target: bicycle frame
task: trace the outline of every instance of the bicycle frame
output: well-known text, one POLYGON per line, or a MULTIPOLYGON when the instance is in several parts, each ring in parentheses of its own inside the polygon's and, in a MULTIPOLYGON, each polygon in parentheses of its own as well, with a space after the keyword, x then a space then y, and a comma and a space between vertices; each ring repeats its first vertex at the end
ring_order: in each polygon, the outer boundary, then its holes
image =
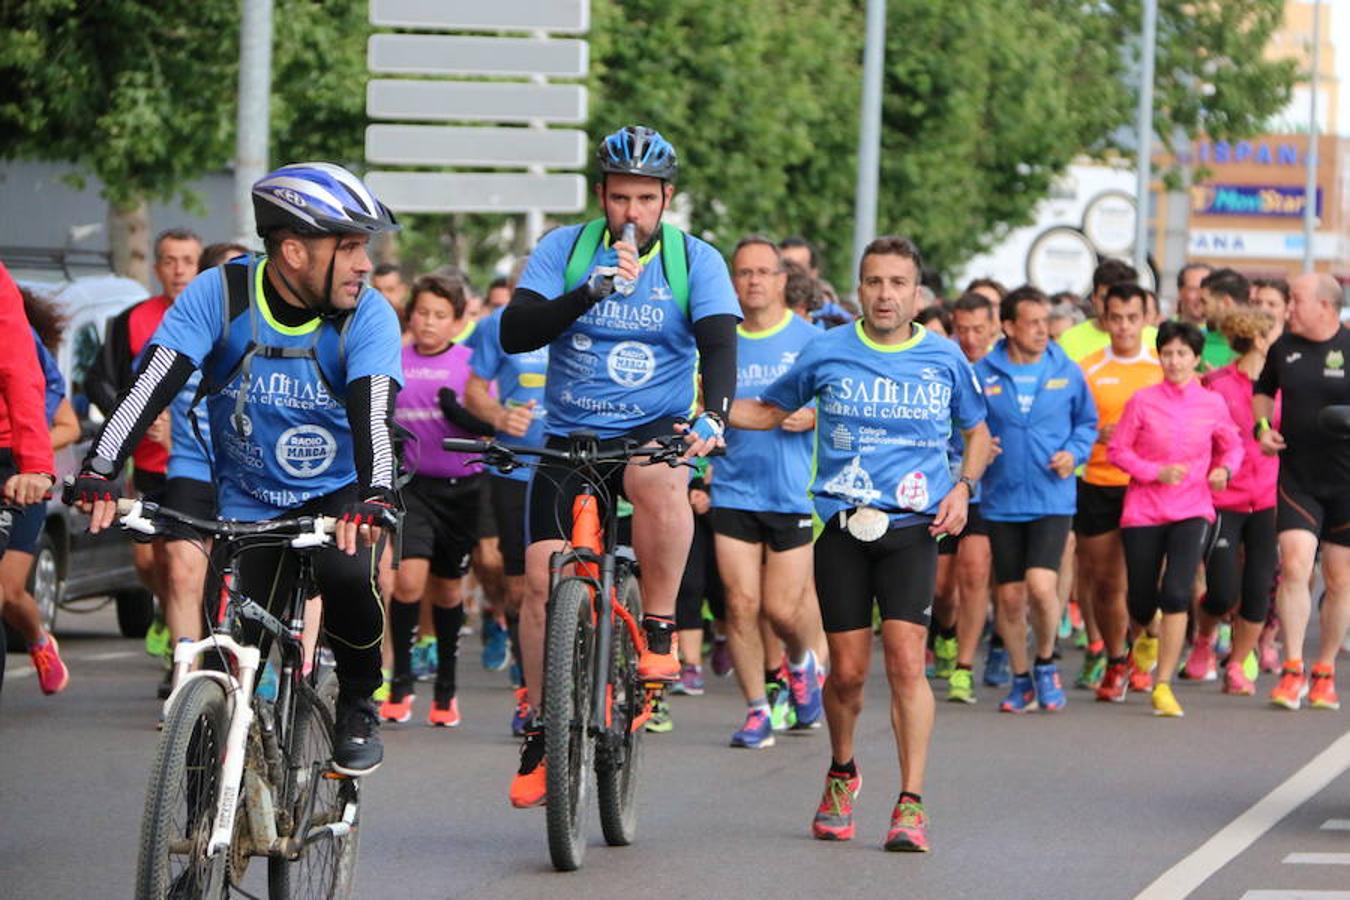
MULTIPOLYGON (((259 647, 238 642, 232 635, 238 617, 255 622, 277 642, 282 662, 276 705, 277 715, 263 725, 271 751, 269 765, 280 758, 278 747, 285 744, 295 702, 291 691, 296 665, 303 666, 302 631, 306 586, 312 582, 312 561, 307 554, 300 555, 300 572, 288 606, 291 618, 285 625, 253 599, 241 595, 237 602, 232 587, 241 549, 233 550, 223 566, 219 613, 211 636, 198 641, 182 642, 174 650, 175 688, 164 704, 165 715, 187 682, 204 677, 219 682, 226 694, 230 716, 221 768, 221 798, 205 852, 208 857, 232 845, 239 795, 245 784, 249 734, 257 715, 253 702, 253 693, 262 659, 259 647), (191 668, 198 658, 210 652, 223 653, 234 672, 191 668)), ((252 797, 249 820, 256 845, 267 848, 268 854, 292 855, 313 839, 308 835, 278 837, 274 816, 252 814, 276 808, 271 785, 259 778, 247 786, 252 797)), ((303 818, 293 824, 293 831, 307 825, 313 811, 318 773, 312 771, 303 818)), ((292 541, 292 546, 312 546, 306 535, 292 541)))
POLYGON ((597 751, 608 754, 624 736, 614 729, 612 704, 613 694, 610 682, 611 650, 616 624, 621 621, 640 652, 646 648, 645 634, 619 599, 617 588, 621 568, 635 578, 635 558, 630 549, 618 547, 615 528, 601 528, 594 489, 587 484, 574 499, 571 549, 553 553, 550 559, 550 595, 564 576, 563 571, 571 565, 574 577, 587 582, 591 589, 591 617, 594 626, 591 719, 588 727, 589 735, 597 740, 597 751), (609 598, 607 614, 601 614, 599 601, 601 597, 609 598))

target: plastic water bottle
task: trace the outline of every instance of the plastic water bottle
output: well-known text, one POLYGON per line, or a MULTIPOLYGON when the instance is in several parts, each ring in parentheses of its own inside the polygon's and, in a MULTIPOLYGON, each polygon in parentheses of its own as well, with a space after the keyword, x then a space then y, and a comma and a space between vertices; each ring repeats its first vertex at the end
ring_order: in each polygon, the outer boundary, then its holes
MULTIPOLYGON (((634 293, 636 286, 636 281, 625 278, 621 276, 616 276, 614 282, 615 293, 628 297, 634 293)), ((624 225, 621 235, 621 241, 636 247, 636 225, 630 222, 624 225)))

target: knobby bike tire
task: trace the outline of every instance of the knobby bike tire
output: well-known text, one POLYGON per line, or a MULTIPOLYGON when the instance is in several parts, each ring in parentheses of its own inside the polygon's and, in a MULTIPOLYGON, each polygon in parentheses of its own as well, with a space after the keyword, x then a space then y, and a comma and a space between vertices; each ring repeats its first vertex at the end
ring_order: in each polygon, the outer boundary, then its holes
POLYGON ((203 855, 213 827, 220 796, 221 767, 229 722, 229 704, 223 687, 211 678, 196 678, 183 686, 167 715, 148 784, 141 831, 135 890, 137 900, 160 900, 167 896, 188 898, 223 897, 228 893, 227 851, 209 860, 203 855), (190 841, 190 853, 172 852, 184 850, 190 841))
POLYGON ((585 852, 584 809, 594 744, 588 732, 590 712, 593 641, 590 586, 580 579, 561 580, 549 599, 546 643, 544 701, 547 799, 546 817, 549 849, 553 865, 562 872, 579 869, 585 852))
MULTIPOLYGON (((613 687, 613 724, 625 734, 617 758, 607 761, 597 759, 596 770, 598 807, 603 834, 609 846, 627 846, 635 839, 637 820, 636 801, 643 751, 643 727, 632 729, 631 724, 641 713, 646 702, 646 691, 636 675, 639 651, 622 619, 615 622, 611 661, 610 680, 613 687)), ((630 573, 620 586, 620 601, 638 623, 642 621, 641 599, 637 577, 630 573)))
MULTIPOLYGON (((305 804, 313 763, 318 761, 321 773, 331 766, 334 724, 334 710, 338 687, 335 675, 329 673, 314 692, 302 687, 295 692, 295 713, 289 741, 283 751, 287 764, 286 786, 277 786, 279 807, 290 810, 290 818, 297 828, 305 826, 299 820, 305 804)), ((268 885, 270 900, 345 900, 352 896, 360 832, 358 815, 349 833, 342 837, 324 837, 305 847, 297 859, 268 857, 268 885)), ((330 779, 320 776, 310 828, 342 821, 348 803, 357 803, 357 784, 349 779, 330 779)))

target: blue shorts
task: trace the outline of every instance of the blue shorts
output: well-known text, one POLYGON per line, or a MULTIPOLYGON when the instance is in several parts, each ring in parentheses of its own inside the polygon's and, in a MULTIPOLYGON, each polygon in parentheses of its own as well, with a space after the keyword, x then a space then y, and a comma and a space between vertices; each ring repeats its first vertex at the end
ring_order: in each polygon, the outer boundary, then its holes
POLYGON ((47 502, 43 502, 26 506, 13 520, 7 550, 34 554, 45 523, 47 508, 47 502))

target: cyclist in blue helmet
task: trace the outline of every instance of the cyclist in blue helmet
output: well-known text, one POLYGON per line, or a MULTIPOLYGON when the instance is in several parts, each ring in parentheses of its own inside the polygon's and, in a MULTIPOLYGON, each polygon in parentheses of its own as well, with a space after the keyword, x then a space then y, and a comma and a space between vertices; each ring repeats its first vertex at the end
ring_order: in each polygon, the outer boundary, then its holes
MULTIPOLYGON (((366 248, 371 235, 398 228, 392 214, 353 173, 330 163, 301 163, 280 168, 253 185, 253 204, 266 254, 237 258, 197 276, 180 295, 149 342, 133 385, 107 417, 69 494, 91 513, 91 532, 110 526, 115 516, 116 477, 132 447, 198 368, 209 419, 220 516, 253 521, 307 514, 339 516, 335 547, 321 550, 314 569, 324 604, 324 629, 335 660, 339 684, 333 766, 346 775, 367 775, 383 761, 376 712, 370 696, 380 684, 380 644, 385 623, 376 574, 383 541, 381 524, 392 521, 396 464, 389 424, 402 377, 398 320, 390 305, 364 282, 373 267, 366 248)), ((249 552, 236 574, 243 593, 268 604, 283 602, 298 571, 293 549, 285 547, 249 552)))
MULTIPOLYGON (((690 428, 690 455, 705 455, 719 444, 736 378, 736 327, 741 313, 723 257, 714 247, 661 221, 674 193, 676 150, 655 130, 635 124, 604 138, 597 152, 599 175, 596 193, 603 216, 588 223, 554 229, 535 248, 500 321, 500 343, 507 354, 549 347, 545 387, 546 439, 553 446, 565 446, 569 433, 594 431, 603 443, 632 439, 642 443, 679 428, 690 428), (696 414, 695 369, 700 375, 703 412, 696 414)), ((633 505, 632 542, 639 561, 648 648, 637 665, 643 678, 672 681, 681 673, 673 638, 676 595, 694 530, 685 469, 631 465, 617 472, 609 494, 624 494, 633 505)), ((520 617, 520 639, 530 708, 540 710, 549 555, 563 545, 576 482, 541 468, 528 486, 526 594, 520 617)), ((528 724, 519 770, 510 792, 514 806, 538 806, 545 798, 545 763, 541 719, 528 724)))

